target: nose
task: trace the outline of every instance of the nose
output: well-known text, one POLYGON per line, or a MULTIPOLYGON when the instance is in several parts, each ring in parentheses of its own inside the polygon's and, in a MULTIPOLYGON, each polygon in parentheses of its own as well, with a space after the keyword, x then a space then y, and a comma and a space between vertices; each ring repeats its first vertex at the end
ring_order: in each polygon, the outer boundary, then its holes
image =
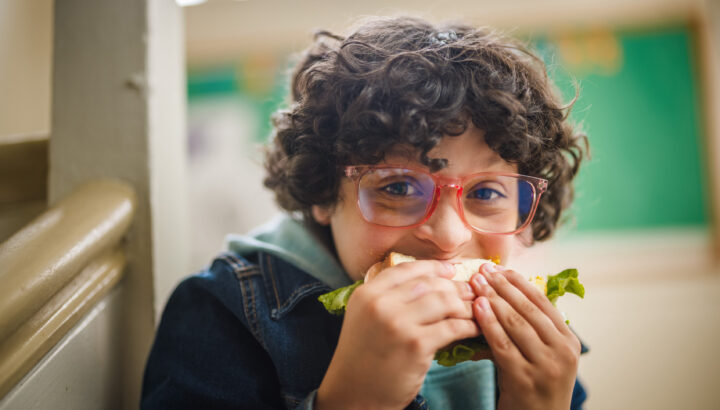
POLYGON ((419 238, 431 242, 441 251, 445 253, 457 253, 462 246, 471 240, 472 236, 472 230, 466 226, 460 215, 458 207, 458 202, 455 197, 456 191, 460 187, 449 187, 455 189, 443 189, 435 209, 429 219, 422 225, 417 228, 416 235, 419 238))

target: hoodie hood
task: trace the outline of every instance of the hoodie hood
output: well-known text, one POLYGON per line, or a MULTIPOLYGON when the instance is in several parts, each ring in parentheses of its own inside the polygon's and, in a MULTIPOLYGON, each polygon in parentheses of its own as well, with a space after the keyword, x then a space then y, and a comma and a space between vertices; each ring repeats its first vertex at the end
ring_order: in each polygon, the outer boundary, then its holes
POLYGON ((245 257, 260 251, 271 254, 291 264, 330 286, 334 289, 349 285, 353 283, 336 258, 301 222, 286 215, 281 215, 267 223, 245 235, 231 234, 226 237, 226 249, 245 257))

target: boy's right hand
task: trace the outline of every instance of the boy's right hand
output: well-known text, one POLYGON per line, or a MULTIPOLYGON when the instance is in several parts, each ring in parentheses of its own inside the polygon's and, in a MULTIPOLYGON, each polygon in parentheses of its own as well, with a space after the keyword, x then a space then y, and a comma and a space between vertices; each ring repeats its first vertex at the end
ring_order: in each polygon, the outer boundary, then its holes
POLYGON ((455 271, 450 264, 437 261, 423 260, 404 263, 388 268, 370 282, 357 288, 350 298, 336 350, 317 394, 315 406, 319 410, 342 408, 402 409, 410 403, 419 392, 436 351, 456 340, 478 336, 480 331, 473 318, 472 303, 475 295, 467 284, 450 280, 455 271))

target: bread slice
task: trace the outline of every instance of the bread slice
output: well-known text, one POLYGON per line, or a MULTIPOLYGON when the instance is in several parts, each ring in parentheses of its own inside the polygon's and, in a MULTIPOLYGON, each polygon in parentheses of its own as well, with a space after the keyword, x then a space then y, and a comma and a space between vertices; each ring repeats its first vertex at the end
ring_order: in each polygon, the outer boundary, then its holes
MULTIPOLYGON (((497 258, 489 259, 473 259, 465 260, 461 262, 453 264, 455 270, 455 274, 452 279, 458 281, 468 282, 474 274, 479 272, 482 265, 486 263, 497 264, 497 258)), ((390 252, 384 260, 373 265, 368 271, 364 280, 366 283, 377 275, 381 271, 389 267, 395 266, 401 263, 415 261, 415 257, 396 252, 390 252)), ((547 281, 539 275, 534 278, 528 279, 543 295, 547 295, 547 281)))
MULTIPOLYGON (((455 270, 455 274, 451 280, 468 282, 474 274, 479 272, 481 266, 486 263, 490 263, 495 264, 495 261, 486 259, 471 259, 453 264, 455 270)), ((415 257, 396 252, 390 252, 384 260, 373 265, 366 274, 365 279, 366 283, 373 279, 379 272, 389 267, 395 266, 401 263, 415 261, 415 257)))
POLYGON ((415 257, 407 255, 397 252, 390 252, 384 261, 385 267, 391 267, 397 265, 401 263, 415 261, 416 259, 415 257))
POLYGON ((452 279, 452 280, 468 282, 474 274, 478 273, 482 265, 488 263, 495 264, 492 260, 482 259, 469 259, 453 265, 455 269, 455 274, 452 279))

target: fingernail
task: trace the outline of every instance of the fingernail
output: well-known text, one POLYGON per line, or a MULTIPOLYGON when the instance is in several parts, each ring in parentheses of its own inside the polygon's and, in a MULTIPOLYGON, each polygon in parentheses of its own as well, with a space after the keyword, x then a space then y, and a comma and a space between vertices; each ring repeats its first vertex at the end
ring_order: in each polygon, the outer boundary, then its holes
POLYGON ((481 312, 485 312, 489 310, 489 304, 486 298, 484 297, 479 297, 474 304, 477 310, 481 312))
POLYGON ((491 263, 487 263, 482 266, 483 271, 487 273, 494 273, 498 271, 498 270, 495 264, 491 263))
POLYGON ((476 274, 478 275, 474 275, 473 279, 475 282, 477 286, 487 285, 488 283, 484 276, 481 274, 476 274))
POLYGON ((477 301, 473 303, 473 307, 476 312, 477 316, 478 315, 483 313, 483 310, 481 306, 479 301, 477 301))
POLYGON ((474 294, 474 292, 471 285, 470 284, 466 282, 465 284, 467 293, 470 294, 474 294))
POLYGON ((484 297, 480 297, 478 302, 480 306, 480 308, 484 311, 488 311, 490 308, 488 300, 484 297))

